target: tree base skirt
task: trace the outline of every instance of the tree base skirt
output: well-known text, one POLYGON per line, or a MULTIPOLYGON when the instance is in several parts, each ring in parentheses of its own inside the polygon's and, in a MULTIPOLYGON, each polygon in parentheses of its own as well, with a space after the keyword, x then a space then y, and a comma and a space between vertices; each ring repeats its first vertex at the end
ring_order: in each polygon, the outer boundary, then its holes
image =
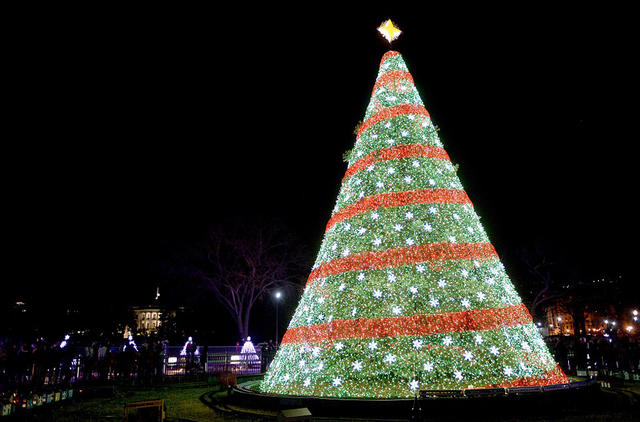
POLYGON ((233 394, 230 399, 235 405, 251 409, 279 410, 302 408, 307 408, 313 416, 343 418, 394 419, 407 418, 419 413, 422 417, 449 419, 447 418, 510 416, 534 417, 562 413, 594 412, 594 408, 611 402, 595 380, 575 381, 566 384, 543 386, 538 388, 524 387, 517 388, 476 390, 423 390, 415 399, 379 399, 335 398, 270 394, 261 393, 253 389, 261 381, 251 381, 240 384, 233 389, 233 394))

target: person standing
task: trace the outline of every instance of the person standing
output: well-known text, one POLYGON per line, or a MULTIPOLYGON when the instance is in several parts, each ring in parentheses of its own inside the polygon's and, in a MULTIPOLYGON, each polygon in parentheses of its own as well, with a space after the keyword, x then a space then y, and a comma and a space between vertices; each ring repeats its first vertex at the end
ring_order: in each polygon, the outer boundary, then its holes
POLYGON ((98 359, 98 365, 99 379, 102 381, 106 381, 108 377, 109 360, 108 359, 108 348, 106 343, 102 343, 98 349, 97 357, 98 359))

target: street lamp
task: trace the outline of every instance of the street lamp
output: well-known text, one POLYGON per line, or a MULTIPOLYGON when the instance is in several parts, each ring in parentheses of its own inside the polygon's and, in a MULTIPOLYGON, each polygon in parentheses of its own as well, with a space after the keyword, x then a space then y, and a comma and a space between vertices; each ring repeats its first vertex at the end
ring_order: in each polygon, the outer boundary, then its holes
POLYGON ((557 318, 559 335, 561 335, 563 334, 563 330, 564 324, 561 322, 563 321, 562 317, 558 316, 557 318))
POLYGON ((281 292, 277 291, 275 295, 276 307, 276 324, 275 337, 275 341, 276 347, 278 344, 278 338, 279 333, 278 330, 278 325, 279 305, 279 300, 281 296, 281 292))

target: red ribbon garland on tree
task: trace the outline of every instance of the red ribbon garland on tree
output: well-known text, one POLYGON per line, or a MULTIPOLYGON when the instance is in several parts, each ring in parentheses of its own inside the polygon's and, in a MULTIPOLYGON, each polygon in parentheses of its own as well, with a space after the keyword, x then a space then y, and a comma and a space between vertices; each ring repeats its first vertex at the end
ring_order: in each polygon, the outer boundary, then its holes
POLYGON ((281 344, 294 343, 303 343, 313 345, 331 340, 344 339, 363 339, 405 336, 422 336, 446 333, 470 331, 483 331, 516 326, 531 322, 532 319, 525 305, 521 304, 502 308, 491 308, 436 314, 424 314, 402 317, 376 318, 364 318, 345 320, 334 320, 330 322, 315 325, 294 327, 288 329, 281 344))

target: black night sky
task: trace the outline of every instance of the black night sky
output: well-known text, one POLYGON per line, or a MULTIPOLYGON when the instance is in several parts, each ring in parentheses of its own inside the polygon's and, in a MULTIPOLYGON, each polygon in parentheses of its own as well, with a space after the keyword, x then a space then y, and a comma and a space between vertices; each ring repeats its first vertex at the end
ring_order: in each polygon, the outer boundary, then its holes
POLYGON ((329 7, 250 6, 233 8, 147 10, 140 19, 123 18, 94 23, 95 15, 61 22, 33 21, 22 16, 4 54, 9 111, 5 112, 3 231, 5 244, 3 299, 42 302, 67 307, 79 302, 99 305, 127 297, 131 302, 152 300, 159 277, 148 269, 166 243, 187 240, 226 216, 256 214, 277 215, 293 228, 316 254, 346 167, 341 155, 355 143, 354 127, 364 116, 381 58, 388 46, 374 28, 389 17, 405 32, 392 48, 402 53, 444 145, 496 249, 507 265, 518 249, 538 239, 569 252, 586 277, 634 277, 637 228, 631 217, 638 117, 637 46, 631 11, 621 5, 546 7, 533 3, 503 8, 494 6, 375 8, 347 12, 329 7))

